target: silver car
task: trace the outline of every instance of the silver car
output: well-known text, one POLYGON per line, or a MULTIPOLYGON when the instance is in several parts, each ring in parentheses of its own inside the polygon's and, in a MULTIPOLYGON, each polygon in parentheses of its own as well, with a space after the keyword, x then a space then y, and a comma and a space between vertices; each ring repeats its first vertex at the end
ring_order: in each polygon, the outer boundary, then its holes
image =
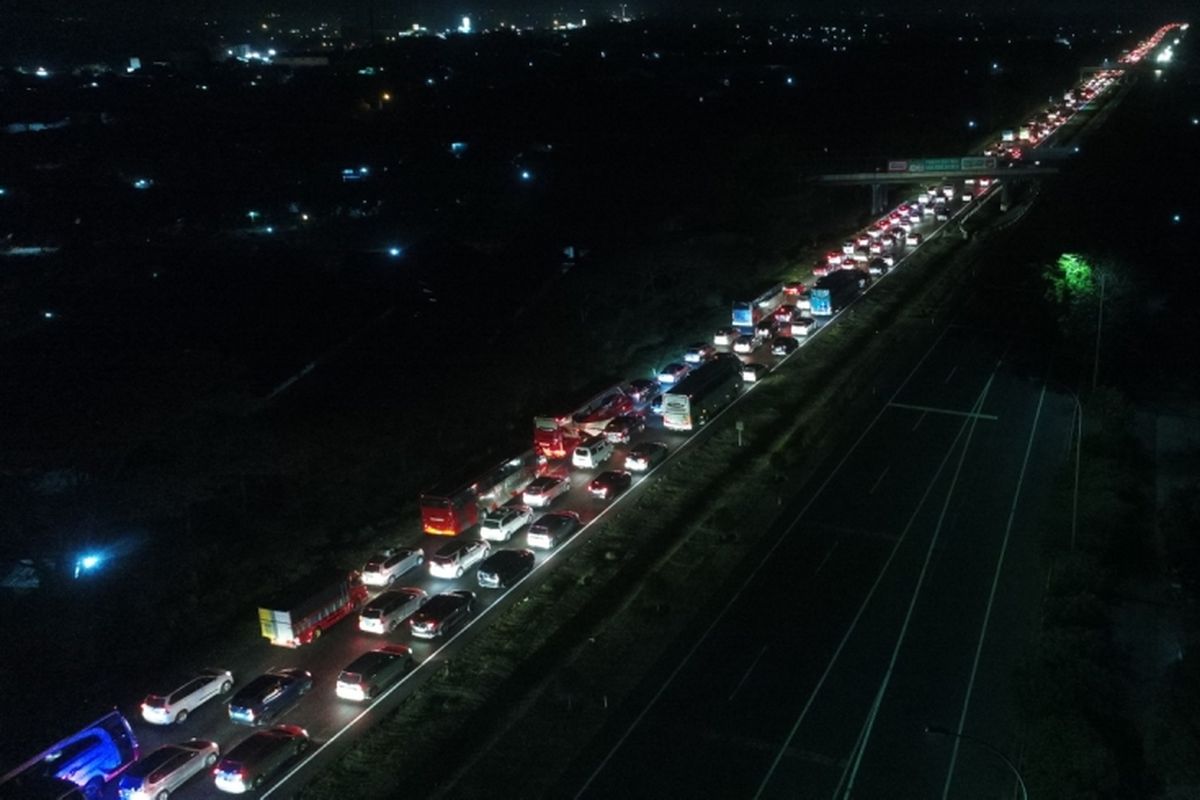
POLYGON ((362 572, 362 581, 365 585, 378 587, 389 586, 399 577, 411 570, 422 565, 425 556, 420 548, 405 547, 381 551, 369 559, 362 572))
POLYGON ((492 541, 509 541, 514 534, 532 520, 533 510, 526 505, 501 507, 489 512, 484 518, 481 524, 480 533, 481 538, 492 541))
POLYGON ((220 755, 219 746, 214 742, 194 739, 185 743, 160 747, 128 768, 121 776, 117 784, 117 792, 120 800, 164 800, 190 779, 216 764, 220 755))
POLYGON ((153 724, 165 725, 184 722, 189 713, 216 696, 228 693, 233 685, 233 676, 229 670, 212 669, 202 671, 195 677, 174 690, 164 695, 152 694, 147 696, 141 706, 142 715, 145 720, 153 724))

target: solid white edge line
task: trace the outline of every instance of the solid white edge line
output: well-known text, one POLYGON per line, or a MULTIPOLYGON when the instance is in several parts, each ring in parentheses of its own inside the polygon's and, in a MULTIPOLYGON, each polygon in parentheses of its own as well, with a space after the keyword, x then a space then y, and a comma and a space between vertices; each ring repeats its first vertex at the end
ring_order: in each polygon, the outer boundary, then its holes
POLYGON ((1047 388, 1044 382, 1039 399, 1017 485, 1014 493, 1009 515, 990 590, 984 618, 982 623, 962 709, 956 730, 950 763, 948 767, 942 795, 943 800, 947 799, 952 784, 958 753, 983 647, 989 625, 1000 576, 1004 563, 1017 508, 1039 421, 1047 388))

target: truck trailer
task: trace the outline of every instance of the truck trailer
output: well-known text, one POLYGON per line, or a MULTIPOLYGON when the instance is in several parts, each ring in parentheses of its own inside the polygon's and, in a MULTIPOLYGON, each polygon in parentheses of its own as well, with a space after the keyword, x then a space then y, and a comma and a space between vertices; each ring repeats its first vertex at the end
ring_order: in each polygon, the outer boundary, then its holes
POLYGON ((849 269, 839 271, 821 278, 811 292, 811 313, 815 316, 833 316, 857 297, 868 282, 868 277, 859 269, 849 269))
POLYGON ((292 584, 261 605, 258 611, 261 633, 271 644, 289 647, 298 647, 316 640, 323 631, 357 610, 367 600, 368 592, 357 573, 337 570, 319 573, 292 584))

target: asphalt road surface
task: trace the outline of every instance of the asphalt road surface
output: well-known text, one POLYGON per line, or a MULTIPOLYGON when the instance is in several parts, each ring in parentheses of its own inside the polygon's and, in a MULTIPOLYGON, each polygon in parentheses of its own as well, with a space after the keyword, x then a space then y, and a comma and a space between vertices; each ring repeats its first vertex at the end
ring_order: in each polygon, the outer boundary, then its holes
POLYGON ((1036 627, 1041 584, 1033 522, 1065 449, 1074 401, 1045 390, 1046 357, 1034 347, 1001 332, 950 326, 864 429, 859 440, 819 469, 745 581, 719 593, 696 628, 676 643, 618 718, 569 772, 561 794, 575 797, 958 798, 1013 797, 1014 777, 1002 759, 974 741, 923 732, 928 723, 987 742, 1017 760, 1018 731, 1010 712, 1011 672, 1018 647, 1036 627))

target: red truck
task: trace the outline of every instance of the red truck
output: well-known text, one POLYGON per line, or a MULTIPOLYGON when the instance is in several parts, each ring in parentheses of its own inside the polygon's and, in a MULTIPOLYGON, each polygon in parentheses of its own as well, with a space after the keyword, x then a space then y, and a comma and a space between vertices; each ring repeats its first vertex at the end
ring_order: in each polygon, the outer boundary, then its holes
POLYGON ((261 605, 258 609, 261 633, 271 644, 289 647, 298 647, 318 639, 323 631, 357 610, 368 598, 367 588, 363 585, 357 572, 333 571, 316 574, 289 586, 261 605))
POLYGON ((563 414, 535 417, 534 449, 537 454, 549 460, 565 458, 572 453, 581 440, 590 435, 602 434, 608 422, 617 417, 631 413, 635 410, 635 403, 622 384, 601 391, 573 410, 563 414))

